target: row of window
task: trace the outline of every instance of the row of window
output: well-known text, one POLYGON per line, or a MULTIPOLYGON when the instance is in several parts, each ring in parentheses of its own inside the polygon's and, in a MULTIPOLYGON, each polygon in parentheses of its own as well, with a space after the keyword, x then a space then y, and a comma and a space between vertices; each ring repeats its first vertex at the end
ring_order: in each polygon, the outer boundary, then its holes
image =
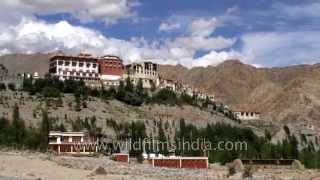
POLYGON ((257 115, 253 112, 240 112, 240 115, 243 116, 254 116, 257 115))
MULTIPOLYGON (((59 68, 59 72, 63 71, 70 72, 68 71, 74 72, 78 70, 75 69, 70 69, 70 70, 67 68, 66 67, 64 71, 62 68, 59 68)), ((95 70, 90 70, 92 71, 88 70, 84 71, 85 70, 79 69, 78 72, 82 72, 91 73, 89 72, 94 73, 98 71, 95 70)))
MULTIPOLYGON (((98 77, 98 74, 94 73, 87 73, 73 72, 69 72, 69 75, 72 76, 79 76, 94 77, 98 77)), ((63 75, 67 75, 68 74, 67 71, 63 71, 62 74, 63 75)))
POLYGON ((82 62, 70 61, 72 62, 68 61, 58 61, 58 65, 63 66, 70 66, 70 63, 72 67, 77 67, 75 66, 82 67, 86 66, 88 68, 92 67, 95 68, 97 67, 97 64, 95 63, 91 63, 85 62, 87 63, 82 62))
POLYGON ((136 71, 136 73, 148 75, 157 75, 157 72, 153 71, 143 71, 141 70, 139 71, 140 70, 136 71))
POLYGON ((114 64, 116 65, 111 64, 113 65, 104 65, 105 68, 116 68, 121 69, 124 67, 121 65, 114 64))

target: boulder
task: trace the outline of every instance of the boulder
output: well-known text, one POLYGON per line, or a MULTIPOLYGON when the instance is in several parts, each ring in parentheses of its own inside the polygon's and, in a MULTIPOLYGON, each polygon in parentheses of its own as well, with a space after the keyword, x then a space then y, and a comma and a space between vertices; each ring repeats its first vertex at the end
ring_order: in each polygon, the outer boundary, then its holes
POLYGON ((244 167, 241 160, 240 159, 236 159, 231 163, 230 168, 231 169, 233 169, 235 173, 242 172, 243 172, 245 168, 244 167))
POLYGON ((292 169, 300 170, 304 170, 304 165, 298 160, 294 160, 291 165, 292 169))
POLYGON ((101 175, 106 175, 107 173, 105 169, 103 167, 99 166, 95 168, 90 174, 90 176, 101 175))

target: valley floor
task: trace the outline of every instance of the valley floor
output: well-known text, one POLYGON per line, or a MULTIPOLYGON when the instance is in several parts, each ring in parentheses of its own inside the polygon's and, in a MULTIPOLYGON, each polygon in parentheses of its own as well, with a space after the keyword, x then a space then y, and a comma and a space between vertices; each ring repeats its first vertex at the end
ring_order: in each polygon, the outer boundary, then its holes
MULTIPOLYGON (((128 164, 115 162, 104 156, 96 157, 78 157, 56 156, 48 154, 24 152, 8 152, 0 151, 0 180, 4 179, 8 180, 21 179, 27 179, 32 180, 36 179, 57 180, 68 180, 72 179, 83 180, 89 179, 92 180, 109 179, 114 180, 155 179, 191 179, 227 179, 228 169, 227 167, 215 164, 211 164, 209 169, 203 170, 179 169, 157 168, 153 168, 148 164, 140 164, 132 163, 128 164), (99 175, 91 173, 97 167, 103 167, 106 171, 106 175, 99 175)), ((253 173, 255 179, 314 179, 312 180, 320 179, 320 172, 315 170, 304 170, 302 171, 285 169, 279 169, 275 170, 259 170, 253 173)), ((238 174, 228 178, 232 179, 242 179, 241 176, 238 174)))

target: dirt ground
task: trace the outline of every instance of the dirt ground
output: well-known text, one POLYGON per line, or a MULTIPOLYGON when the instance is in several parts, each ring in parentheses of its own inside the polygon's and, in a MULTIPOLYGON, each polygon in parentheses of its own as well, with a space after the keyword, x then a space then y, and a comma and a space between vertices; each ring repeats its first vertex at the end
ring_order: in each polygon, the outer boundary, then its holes
MULTIPOLYGON (((228 168, 217 164, 211 164, 209 169, 202 170, 180 169, 158 168, 152 168, 149 164, 125 163, 115 162, 104 156, 92 157, 55 156, 50 154, 37 153, 31 152, 6 152, 0 151, 0 180, 13 180, 17 179, 36 180, 70 180, 74 179, 81 180, 100 180, 104 179, 117 180, 147 180, 164 179, 168 180, 209 179, 243 179, 241 174, 238 173, 232 176, 228 176, 228 168), (105 169, 106 173, 101 175, 93 174, 93 170, 98 167, 101 167, 105 169)), ((253 173, 253 179, 258 180, 267 180, 271 179, 278 180, 320 180, 320 170, 301 170, 277 169, 263 170, 258 170, 253 173)))

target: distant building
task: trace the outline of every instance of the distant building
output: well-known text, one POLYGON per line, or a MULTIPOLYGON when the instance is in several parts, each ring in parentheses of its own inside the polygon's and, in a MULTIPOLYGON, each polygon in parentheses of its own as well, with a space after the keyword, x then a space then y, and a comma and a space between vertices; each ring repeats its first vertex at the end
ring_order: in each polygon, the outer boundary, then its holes
POLYGON ((204 100, 208 97, 207 96, 203 91, 195 89, 197 90, 194 91, 194 95, 198 98, 202 100, 204 100))
POLYGON ((159 79, 157 67, 157 64, 150 62, 144 62, 140 63, 133 63, 125 66, 125 71, 124 78, 125 80, 128 76, 131 79, 134 84, 137 84, 140 79, 142 80, 143 86, 145 88, 151 88, 153 85, 158 86, 159 84, 159 79))
POLYGON ((235 116, 241 120, 245 121, 254 120, 258 120, 262 117, 260 117, 260 112, 247 110, 235 110, 234 113, 235 116))
POLYGON ((118 86, 120 81, 122 78, 124 72, 124 68, 123 61, 119 58, 120 57, 107 55, 108 56, 103 56, 99 58, 98 62, 99 66, 100 80, 102 81, 103 85, 112 86, 118 86))
POLYGON ((158 167, 175 168, 179 168, 198 169, 205 169, 209 168, 209 166, 208 157, 154 157, 149 160, 150 164, 152 164, 153 167, 158 167))
POLYGON ((300 123, 297 128, 298 128, 300 134, 302 134, 308 136, 315 136, 319 133, 318 132, 314 125, 308 122, 302 122, 304 123, 300 123))
POLYGON ((38 72, 34 72, 33 77, 33 79, 39 79, 39 75, 38 72))
POLYGON ((213 94, 209 94, 208 97, 210 101, 214 102, 215 100, 215 96, 213 94))
POLYGON ((180 93, 184 93, 190 96, 194 96, 195 95, 194 91, 195 92, 193 88, 192 88, 188 85, 179 84, 177 90, 178 88, 178 92, 180 93))
POLYGON ((48 148, 53 151, 59 154, 88 154, 97 152, 97 148, 95 139, 89 137, 87 133, 81 132, 66 132, 54 131, 50 131, 49 134, 49 141, 48 148))
POLYGON ((176 84, 173 80, 167 79, 159 78, 159 84, 160 88, 165 88, 173 91, 177 91, 177 82, 176 84))

